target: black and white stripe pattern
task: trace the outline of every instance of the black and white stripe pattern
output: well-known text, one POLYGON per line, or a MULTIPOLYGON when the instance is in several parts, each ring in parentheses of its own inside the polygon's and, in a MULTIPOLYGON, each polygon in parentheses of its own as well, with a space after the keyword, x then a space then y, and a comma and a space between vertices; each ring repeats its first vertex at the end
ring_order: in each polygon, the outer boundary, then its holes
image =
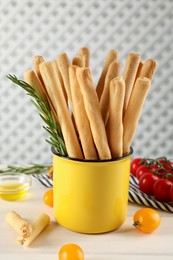
MULTIPOLYGON (((129 196, 128 198, 129 202, 136 203, 141 205, 145 205, 145 206, 154 208, 162 210, 172 212, 173 214, 173 203, 167 203, 161 202, 157 200, 152 196, 150 196, 146 194, 141 191, 140 190, 138 186, 138 181, 131 173, 130 175, 129 192, 129 196)), ((52 188, 53 186, 53 182, 51 178, 46 174, 33 174, 32 176, 40 182, 40 183, 48 188, 52 188)))
POLYGON ((33 174, 32 176, 40 182, 40 183, 48 188, 52 188, 53 186, 53 182, 51 178, 46 174, 33 174))

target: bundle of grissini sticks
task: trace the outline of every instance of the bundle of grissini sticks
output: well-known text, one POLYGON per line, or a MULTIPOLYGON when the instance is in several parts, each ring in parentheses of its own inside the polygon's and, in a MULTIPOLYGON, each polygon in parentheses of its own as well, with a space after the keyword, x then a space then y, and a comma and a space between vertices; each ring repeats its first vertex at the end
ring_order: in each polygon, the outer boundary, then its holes
POLYGON ((48 103, 56 121, 60 126, 69 157, 92 160, 102 160, 121 157, 129 152, 130 148, 138 123, 144 103, 153 77, 157 66, 156 61, 149 59, 143 63, 140 59, 140 55, 136 53, 129 53, 127 57, 125 67, 121 75, 121 65, 118 59, 118 52, 112 49, 107 54, 97 86, 95 86, 89 65, 90 59, 90 52, 88 48, 81 48, 78 53, 78 56, 73 58, 71 63, 66 53, 59 54, 56 61, 46 62, 42 56, 35 56, 33 60, 33 66, 34 70, 28 70, 24 72, 24 80, 33 87, 37 85, 40 92, 41 96, 45 103, 48 103))

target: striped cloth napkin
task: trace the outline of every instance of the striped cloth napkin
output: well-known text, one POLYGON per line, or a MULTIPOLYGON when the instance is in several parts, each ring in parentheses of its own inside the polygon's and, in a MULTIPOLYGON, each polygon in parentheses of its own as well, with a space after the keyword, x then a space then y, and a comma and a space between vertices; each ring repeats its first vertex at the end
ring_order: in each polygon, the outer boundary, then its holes
POLYGON ((53 186, 53 180, 49 177, 47 173, 45 174, 33 174, 31 175, 35 178, 33 179, 36 179, 43 185, 48 188, 52 188, 53 186))
MULTIPOLYGON (((130 202, 142 205, 146 205, 145 206, 154 208, 166 211, 171 212, 173 213, 173 203, 170 202, 168 203, 161 202, 157 200, 152 196, 150 196, 146 194, 141 191, 140 190, 138 186, 138 182, 137 178, 130 174, 129 194, 128 200, 130 202)), ((48 188, 52 188, 53 187, 53 183, 52 179, 47 175, 49 174, 33 174, 32 176, 40 182, 40 183, 48 188)))
POLYGON ((165 210, 163 211, 168 211, 173 213, 173 203, 171 202, 167 203, 163 202, 161 202, 157 200, 152 196, 146 194, 141 191, 140 190, 138 185, 138 181, 136 177, 134 177, 131 173, 130 175, 129 193, 129 195, 128 200, 133 203, 135 203, 158 209, 165 210))

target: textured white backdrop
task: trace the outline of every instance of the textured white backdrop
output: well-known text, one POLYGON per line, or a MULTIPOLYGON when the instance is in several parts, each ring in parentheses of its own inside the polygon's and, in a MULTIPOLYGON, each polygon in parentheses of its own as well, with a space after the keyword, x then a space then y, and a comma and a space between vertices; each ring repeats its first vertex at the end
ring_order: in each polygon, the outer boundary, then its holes
POLYGON ((10 73, 22 78, 23 71, 31 67, 33 55, 42 55, 48 60, 54 60, 58 53, 66 51, 70 58, 77 54, 79 48, 85 46, 91 47, 91 66, 96 82, 98 78, 108 49, 113 48, 119 51, 121 61, 123 65, 128 52, 136 51, 140 53, 143 60, 150 58, 156 59, 159 65, 140 120, 133 144, 134 150, 134 156, 160 156, 164 155, 173 158, 173 85, 172 81, 173 75, 173 0, 116 0, 62 0, 34 0, 0 0, 0 163, 47 163, 51 161, 51 154, 49 145, 44 141, 47 136, 42 127, 42 122, 36 110, 31 103, 29 98, 24 91, 7 80, 6 75, 10 73))

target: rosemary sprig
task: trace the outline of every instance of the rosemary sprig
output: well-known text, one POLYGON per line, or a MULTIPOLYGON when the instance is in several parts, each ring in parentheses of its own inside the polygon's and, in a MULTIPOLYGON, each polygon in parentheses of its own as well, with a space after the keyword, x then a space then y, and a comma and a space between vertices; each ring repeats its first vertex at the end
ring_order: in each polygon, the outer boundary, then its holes
POLYGON ((39 164, 35 164, 31 166, 22 166, 8 165, 7 167, 0 169, 0 174, 3 173, 16 173, 33 174, 39 174, 47 172, 51 166, 52 165, 43 165, 39 164))
POLYGON ((48 105, 42 100, 38 87, 35 84, 34 88, 33 88, 23 80, 19 80, 15 75, 8 75, 7 78, 9 79, 14 83, 18 85, 24 89, 27 93, 28 95, 32 97, 32 102, 40 112, 39 114, 42 119, 46 125, 42 127, 48 132, 50 139, 50 140, 45 139, 49 144, 55 148, 58 153, 65 156, 67 153, 66 147, 64 141, 60 127, 56 122, 54 117, 48 105))

